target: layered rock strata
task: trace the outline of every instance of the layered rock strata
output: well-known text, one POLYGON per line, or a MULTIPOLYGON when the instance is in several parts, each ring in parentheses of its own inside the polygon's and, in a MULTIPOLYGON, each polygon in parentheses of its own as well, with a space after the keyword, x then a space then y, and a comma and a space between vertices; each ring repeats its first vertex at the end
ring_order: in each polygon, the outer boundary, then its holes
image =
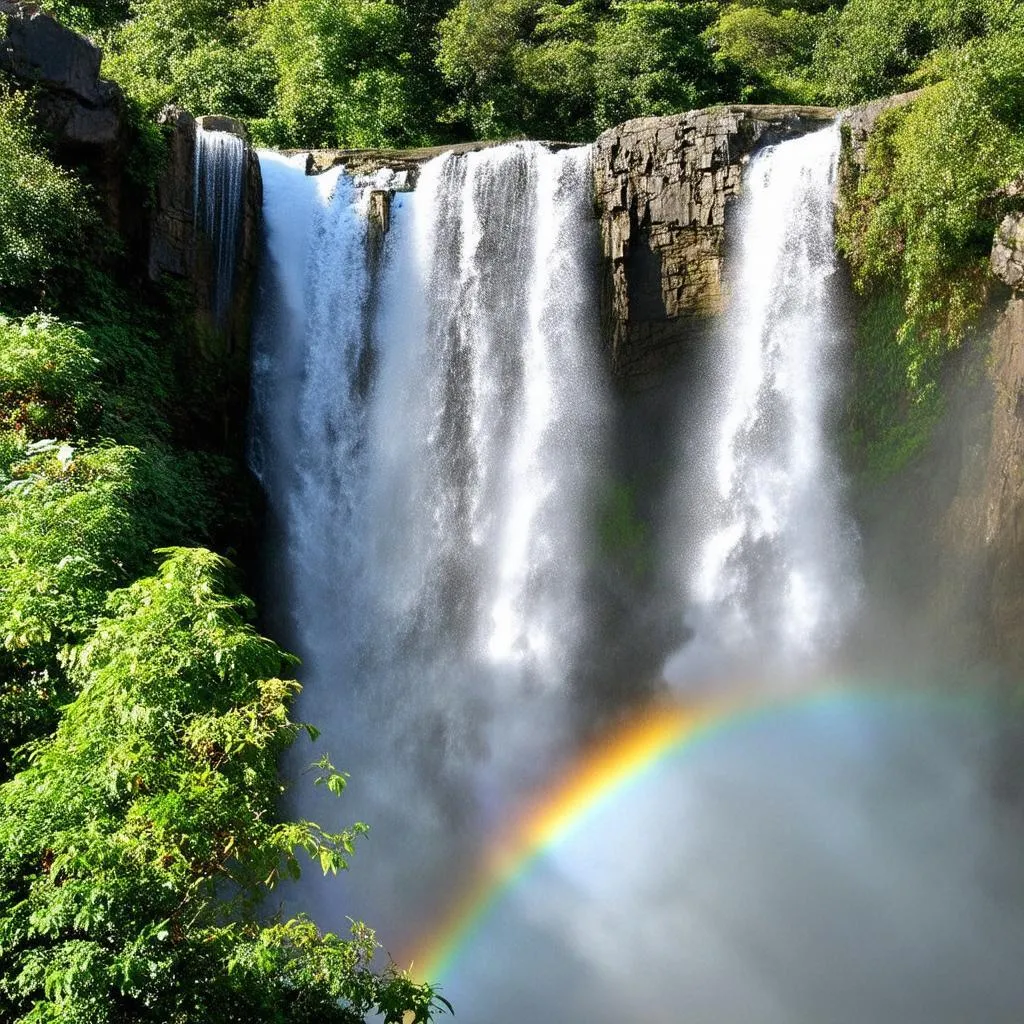
POLYGON ((684 347, 700 343, 726 302, 724 269, 727 207, 740 191, 743 167, 757 147, 800 135, 824 126, 837 115, 832 108, 740 105, 696 111, 667 117, 635 119, 603 133, 596 142, 594 157, 595 191, 603 248, 601 308, 604 336, 613 375, 631 388, 657 383, 684 347))

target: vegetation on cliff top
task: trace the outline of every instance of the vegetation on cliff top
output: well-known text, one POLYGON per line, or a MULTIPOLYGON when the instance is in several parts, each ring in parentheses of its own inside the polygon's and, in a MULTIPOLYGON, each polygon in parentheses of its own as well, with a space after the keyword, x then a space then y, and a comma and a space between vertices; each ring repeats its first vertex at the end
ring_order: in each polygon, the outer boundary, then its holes
POLYGON ((941 408, 941 376, 947 352, 958 347, 977 320, 989 291, 988 257, 996 224, 1009 203, 1000 191, 1024 171, 1024 10, 1006 8, 1006 16, 992 25, 997 30, 941 55, 944 79, 923 90, 913 103, 889 111, 880 118, 869 139, 864 174, 850 173, 840 209, 838 240, 854 274, 854 286, 862 297, 858 349, 858 380, 853 392, 851 415, 865 467, 873 474, 891 473, 921 449, 941 408))
POLYGON ((883 0, 401 0, 50 0, 48 7, 68 23, 97 37, 106 47, 105 72, 152 108, 174 100, 197 114, 225 112, 246 122, 254 139, 268 145, 304 147, 412 145, 485 137, 530 136, 586 141, 602 129, 630 117, 675 112, 721 101, 851 103, 914 86, 946 80, 964 47, 995 34, 1021 31, 1015 0, 912 0, 896 5, 883 0))

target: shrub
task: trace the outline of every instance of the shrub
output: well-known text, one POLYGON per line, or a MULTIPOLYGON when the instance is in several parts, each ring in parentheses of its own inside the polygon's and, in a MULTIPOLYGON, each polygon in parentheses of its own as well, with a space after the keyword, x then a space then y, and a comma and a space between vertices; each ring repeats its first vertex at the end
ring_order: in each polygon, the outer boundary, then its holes
POLYGON ((84 188, 72 174, 56 167, 45 154, 29 122, 27 98, 23 95, 11 94, 0 90, 0 212, 0 293, 6 290, 15 303, 26 306, 52 301, 54 289, 68 286, 67 275, 80 259, 88 228, 96 224, 84 188))
MULTIPOLYGON (((331 832, 309 822, 277 822, 278 758, 302 728, 288 716, 298 684, 278 678, 294 661, 247 624, 253 606, 227 585, 228 563, 203 549, 171 549, 157 574, 111 595, 94 635, 63 657, 78 692, 53 737, 36 745, 31 766, 0 788, 0 1017, 13 1022, 65 1021, 121 1024, 141 1020, 203 1024, 233 1021, 350 1024, 376 1011, 395 1024, 409 1011, 423 1022, 441 1005, 430 986, 418 986, 390 965, 375 973, 373 934, 357 924, 350 939, 321 934, 309 921, 259 917, 260 903, 278 878, 298 875, 303 853, 329 873, 344 868, 364 825, 331 832)), ((339 794, 345 779, 323 760, 319 780, 339 794)))

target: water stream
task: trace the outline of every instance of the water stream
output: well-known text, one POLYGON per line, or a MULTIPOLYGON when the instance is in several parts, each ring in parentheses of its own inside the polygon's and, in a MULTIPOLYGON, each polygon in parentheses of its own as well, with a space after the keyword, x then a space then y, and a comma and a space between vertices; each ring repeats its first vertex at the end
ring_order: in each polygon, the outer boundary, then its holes
POLYGON ((221 131, 207 131, 197 126, 195 136, 194 178, 193 185, 194 208, 193 213, 195 224, 210 243, 212 258, 211 306, 216 324, 222 325, 229 308, 235 285, 235 275, 240 237, 244 182, 244 142, 237 134, 221 131))
MULTIPOLYGON (((537 781, 557 753, 576 656, 588 637, 588 611, 583 588, 592 476, 601 463, 605 416, 595 314, 595 227, 590 213, 590 150, 550 151, 524 143, 432 161, 422 169, 415 191, 395 194, 385 246, 368 245, 367 209, 372 188, 394 184, 387 172, 362 182, 337 169, 313 179, 304 175, 303 160, 262 154, 268 251, 255 341, 253 463, 270 499, 276 531, 270 586, 283 634, 303 658, 303 711, 324 730, 325 744, 353 777, 344 812, 373 822, 373 842, 417 849, 427 864, 456 861, 468 835, 485 832, 512 794, 537 781)), ((393 863, 366 865, 355 895, 328 884, 315 897, 402 927, 434 910, 458 874, 395 876, 393 863)), ((300 813, 338 814, 334 806, 301 797, 300 813)))
POLYGON ((745 197, 736 217, 735 270, 730 274, 731 302, 720 333, 706 419, 696 432, 697 469, 681 478, 678 498, 685 555, 678 567, 694 639, 667 662, 666 676, 681 682, 755 670, 763 678, 769 668, 791 678, 837 647, 859 599, 856 531, 843 505, 843 484, 829 428, 834 417, 844 344, 836 309, 838 264, 833 241, 833 202, 840 138, 838 125, 763 151, 752 162, 744 178, 745 197))

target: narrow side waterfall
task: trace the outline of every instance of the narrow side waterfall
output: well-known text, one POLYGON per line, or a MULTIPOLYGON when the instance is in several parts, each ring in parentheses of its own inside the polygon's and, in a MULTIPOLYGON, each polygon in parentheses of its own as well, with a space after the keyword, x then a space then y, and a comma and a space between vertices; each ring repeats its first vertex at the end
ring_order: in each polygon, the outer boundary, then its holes
MULTIPOLYGON (((596 229, 592 219, 590 153, 585 147, 556 153, 524 142, 462 156, 445 155, 423 167, 415 191, 393 195, 390 230, 381 247, 366 219, 372 189, 403 187, 388 171, 366 181, 337 169, 315 178, 304 175, 303 160, 262 153, 267 247, 255 343, 253 464, 270 497, 277 541, 268 584, 280 633, 304 659, 302 713, 324 730, 324 744, 353 778, 341 813, 373 822, 373 836, 401 863, 407 849, 419 875, 365 857, 353 894, 309 880, 316 899, 396 928, 436 909, 446 885, 456 885, 450 842, 491 825, 510 794, 538 779, 559 748, 558 737, 578 649, 587 640, 588 614, 583 594, 592 474, 600 463, 605 417, 596 316, 596 229), (448 883, 430 877, 431 859, 447 863, 448 883)), ((299 811, 319 819, 340 813, 334 804, 302 788, 299 811)))
POLYGON ((682 682, 752 667, 790 673, 814 657, 832 652, 842 638, 859 596, 856 532, 842 505, 842 483, 828 428, 835 401, 841 340, 834 301, 837 264, 833 238, 834 194, 840 135, 838 125, 760 152, 747 169, 735 237, 737 268, 731 279, 730 308, 720 337, 716 378, 705 430, 700 432, 699 471, 685 481, 690 490, 680 501, 692 540, 685 547, 683 575, 693 638, 666 666, 668 678, 682 682))
POLYGON ((242 139, 229 132, 204 130, 197 125, 195 136, 194 178, 193 187, 195 224, 210 242, 212 253, 212 308, 216 322, 223 323, 233 295, 241 225, 244 173, 244 145, 242 139))

